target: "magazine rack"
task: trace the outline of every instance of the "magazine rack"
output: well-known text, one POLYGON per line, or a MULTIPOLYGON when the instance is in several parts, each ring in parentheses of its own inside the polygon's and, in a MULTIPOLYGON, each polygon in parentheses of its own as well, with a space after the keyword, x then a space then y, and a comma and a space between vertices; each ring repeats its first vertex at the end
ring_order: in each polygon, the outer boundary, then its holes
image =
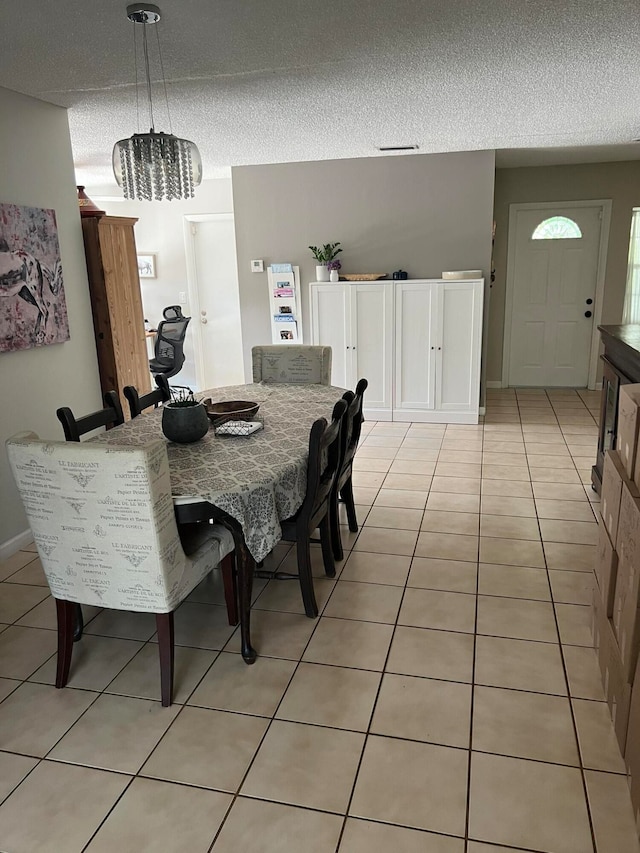
POLYGON ((271 320, 272 344, 303 344, 302 316, 301 307, 299 266, 284 264, 273 264, 267 268, 268 276, 269 301, 271 320))

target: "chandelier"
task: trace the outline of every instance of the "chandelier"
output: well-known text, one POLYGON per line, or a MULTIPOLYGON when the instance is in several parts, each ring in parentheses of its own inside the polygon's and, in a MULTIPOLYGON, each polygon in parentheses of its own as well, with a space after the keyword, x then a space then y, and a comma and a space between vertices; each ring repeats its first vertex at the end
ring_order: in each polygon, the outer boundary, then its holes
MULTIPOLYGON (((177 137, 171 133, 156 132, 154 125, 153 102, 147 36, 147 25, 156 24, 161 18, 159 7, 146 3, 127 6, 127 16, 132 23, 142 25, 142 44, 150 129, 148 133, 134 133, 130 138, 119 140, 114 146, 112 159, 114 176, 126 199, 153 200, 187 199, 194 197, 194 188, 200 184, 202 179, 202 162, 197 146, 191 141, 177 137)), ((157 41, 167 112, 168 104, 159 39, 157 41)), ((136 61, 136 89, 138 89, 137 70, 136 27, 134 31, 134 53, 136 61)))

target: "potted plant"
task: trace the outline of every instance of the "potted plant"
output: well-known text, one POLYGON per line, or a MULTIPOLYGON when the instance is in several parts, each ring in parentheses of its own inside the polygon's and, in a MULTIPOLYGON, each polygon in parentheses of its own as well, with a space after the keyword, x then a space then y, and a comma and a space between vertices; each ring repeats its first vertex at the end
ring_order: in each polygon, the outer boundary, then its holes
POLYGON ((316 271, 316 281, 330 281, 330 271, 328 264, 333 261, 342 250, 339 242, 325 244, 321 247, 313 246, 309 246, 313 256, 317 262, 316 271))
POLYGON ((172 400, 164 405, 162 417, 162 429, 165 436, 171 441, 182 443, 190 443, 198 440, 206 434, 209 428, 209 421, 205 407, 202 402, 196 400, 190 390, 186 391, 181 389, 177 394, 172 393, 172 400))

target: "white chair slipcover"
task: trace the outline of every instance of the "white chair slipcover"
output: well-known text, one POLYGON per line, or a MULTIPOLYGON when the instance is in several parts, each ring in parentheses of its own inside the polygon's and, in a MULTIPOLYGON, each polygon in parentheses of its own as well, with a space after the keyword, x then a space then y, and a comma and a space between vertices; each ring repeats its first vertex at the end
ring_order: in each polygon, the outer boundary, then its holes
POLYGON ((331 385, 331 371, 332 349, 327 346, 294 345, 283 345, 256 346, 252 348, 252 360, 253 382, 270 382, 331 385))

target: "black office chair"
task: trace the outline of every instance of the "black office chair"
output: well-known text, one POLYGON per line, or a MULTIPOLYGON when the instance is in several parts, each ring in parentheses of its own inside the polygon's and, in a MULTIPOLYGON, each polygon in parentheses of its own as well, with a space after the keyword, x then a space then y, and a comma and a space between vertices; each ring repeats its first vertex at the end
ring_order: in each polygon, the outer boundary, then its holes
POLYGON ((154 377, 158 375, 164 375, 167 379, 176 375, 181 370, 185 360, 184 351, 184 341, 188 325, 191 318, 183 316, 180 306, 169 306, 163 310, 164 319, 159 323, 155 343, 155 357, 149 361, 149 368, 154 377))
POLYGON ((155 381, 158 388, 140 396, 137 390, 134 386, 127 386, 122 390, 128 402, 131 416, 132 419, 138 416, 146 409, 152 407, 157 408, 158 406, 167 402, 171 399, 171 393, 166 375, 160 374, 155 376, 155 381))

